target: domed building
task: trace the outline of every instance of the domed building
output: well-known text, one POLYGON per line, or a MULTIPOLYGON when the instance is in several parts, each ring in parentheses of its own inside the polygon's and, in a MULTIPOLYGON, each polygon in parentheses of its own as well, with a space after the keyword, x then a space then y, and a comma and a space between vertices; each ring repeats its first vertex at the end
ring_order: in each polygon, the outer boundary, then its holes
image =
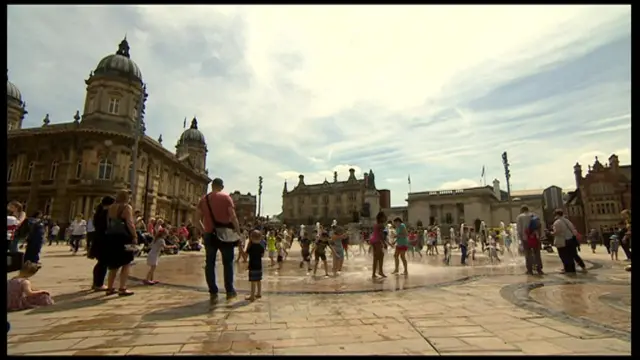
POLYGON ((197 119, 193 119, 191 127, 185 130, 177 144, 175 153, 162 146, 162 137, 156 140, 144 134, 144 113, 147 94, 141 70, 131 57, 129 43, 125 38, 120 43, 116 52, 103 58, 85 81, 86 95, 82 111, 78 110, 69 122, 52 123, 49 114, 45 116, 41 127, 23 128, 22 124, 27 111, 23 96, 16 85, 7 80, 8 169, 7 174, 8 198, 26 204, 28 212, 41 210, 60 223, 68 223, 78 212, 88 219, 103 196, 113 195, 119 190, 130 189, 133 178, 136 190, 132 201, 134 208, 144 213, 145 217, 162 217, 174 225, 193 220, 197 202, 206 193, 208 184, 211 180, 206 169, 206 144, 204 135, 198 130, 197 119), (135 177, 131 170, 134 162, 136 166, 135 177), (132 160, 137 148, 137 161, 132 160))

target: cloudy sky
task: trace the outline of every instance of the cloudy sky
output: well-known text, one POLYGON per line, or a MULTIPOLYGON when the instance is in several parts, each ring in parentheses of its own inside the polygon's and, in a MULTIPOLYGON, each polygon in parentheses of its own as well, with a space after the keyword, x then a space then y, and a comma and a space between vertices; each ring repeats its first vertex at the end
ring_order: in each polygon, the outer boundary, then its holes
POLYGON ((513 189, 532 189, 555 185, 571 190, 573 183, 572 165, 577 162, 592 164, 596 155, 604 162, 612 152, 619 155, 622 163, 630 163, 631 17, 629 6, 58 6, 8 6, 8 63, 10 80, 20 88, 30 110, 25 126, 39 126, 47 112, 54 123, 71 121, 76 109, 83 109, 85 80, 101 58, 115 51, 125 33, 130 44, 132 58, 140 67, 149 91, 146 120, 148 134, 156 139, 162 133, 166 146, 172 148, 183 129, 183 119, 196 116, 209 145, 208 166, 211 176, 224 178, 228 190, 257 192, 257 176, 264 176, 264 211, 269 214, 280 213, 283 182, 288 179, 290 189, 304 173, 307 184, 331 178, 335 169, 344 180, 351 166, 359 172, 374 169, 377 187, 391 189, 393 205, 402 205, 408 189, 407 179, 410 173, 413 191, 462 188, 479 184, 483 164, 488 184, 496 177, 504 183, 501 152, 509 152, 513 189))

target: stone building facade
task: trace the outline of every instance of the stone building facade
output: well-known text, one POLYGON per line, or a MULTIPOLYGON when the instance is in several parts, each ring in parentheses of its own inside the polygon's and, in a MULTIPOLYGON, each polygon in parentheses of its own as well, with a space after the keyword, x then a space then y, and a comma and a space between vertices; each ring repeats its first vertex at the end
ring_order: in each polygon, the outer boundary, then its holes
POLYGON ((379 210, 379 195, 375 186, 375 174, 371 170, 361 179, 356 178, 354 169, 350 169, 347 181, 338 181, 338 174, 334 172, 334 177, 332 183, 326 180, 319 184, 305 184, 303 175, 299 175, 299 182, 290 192, 285 181, 283 192, 283 205, 282 222, 289 225, 311 224, 317 222, 329 224, 335 219, 341 224, 359 222, 361 217, 368 218, 375 217, 375 213, 379 210))
POLYGON ((426 225, 436 224, 456 227, 464 223, 468 226, 474 226, 476 221, 484 221, 488 227, 498 227, 501 222, 507 224, 516 218, 520 211, 521 206, 527 205, 530 210, 538 214, 543 214, 543 190, 534 190, 512 191, 512 201, 509 203, 507 193, 501 190, 499 180, 493 180, 493 186, 489 186, 452 190, 429 191, 410 193, 407 200, 407 221, 409 225, 416 226, 419 221, 426 225))
POLYGON ((582 166, 578 163, 574 166, 574 173, 576 184, 576 190, 570 193, 565 205, 567 214, 569 218, 584 235, 590 229, 597 229, 601 234, 607 233, 621 221, 620 212, 625 209, 631 210, 631 165, 620 165, 618 157, 614 154, 609 157, 607 164, 603 165, 596 156, 594 164, 589 166, 587 174, 583 176, 582 166))
POLYGON ((239 191, 235 191, 229 195, 234 202, 235 209, 237 217, 240 223, 246 223, 251 221, 255 218, 257 209, 257 196, 250 193, 243 194, 239 191))
POLYGON ((67 223, 76 213, 88 218, 103 196, 114 195, 117 191, 130 188, 132 160, 135 138, 139 135, 137 167, 135 172, 136 198, 132 200, 133 206, 148 217, 155 216, 164 218, 175 224, 192 220, 197 202, 206 192, 210 179, 205 168, 207 149, 204 136, 198 129, 197 119, 193 119, 190 127, 180 136, 175 153, 162 146, 162 137, 156 140, 144 135, 144 122, 140 123, 147 94, 140 70, 130 57, 128 43, 125 38, 119 45, 117 52, 102 59, 86 81, 86 97, 82 113, 77 111, 71 122, 53 123, 47 114, 41 127, 23 128, 22 123, 27 112, 25 104, 17 87, 7 80, 7 110, 8 150, 7 191, 9 200, 17 200, 25 204, 29 213, 40 209, 60 223, 67 223))

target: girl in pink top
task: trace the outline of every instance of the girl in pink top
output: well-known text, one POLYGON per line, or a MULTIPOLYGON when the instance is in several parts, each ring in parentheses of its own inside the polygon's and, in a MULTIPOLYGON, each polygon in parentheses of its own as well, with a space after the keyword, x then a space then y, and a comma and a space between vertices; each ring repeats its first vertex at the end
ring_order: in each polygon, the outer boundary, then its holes
POLYGON ((371 247, 373 250, 373 255, 372 278, 375 279, 376 277, 376 270, 380 277, 385 278, 386 276, 383 271, 383 266, 384 252, 383 247, 384 239, 383 230, 385 225, 386 219, 386 215, 382 211, 377 214, 376 219, 376 224, 374 224, 373 231, 370 240, 371 247))
POLYGON ((36 264, 29 261, 25 262, 17 276, 7 281, 7 311, 16 311, 28 309, 36 307, 51 305, 54 303, 50 295, 47 291, 32 289, 29 278, 36 274, 41 267, 37 264, 36 264))

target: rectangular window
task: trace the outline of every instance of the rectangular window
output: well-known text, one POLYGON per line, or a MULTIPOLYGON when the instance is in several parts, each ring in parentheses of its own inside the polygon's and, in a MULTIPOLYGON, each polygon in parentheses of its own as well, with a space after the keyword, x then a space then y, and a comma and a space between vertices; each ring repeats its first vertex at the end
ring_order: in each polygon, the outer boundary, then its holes
POLYGON ((119 99, 115 98, 111 98, 109 102, 108 112, 111 114, 116 115, 120 114, 119 113, 119 99))

